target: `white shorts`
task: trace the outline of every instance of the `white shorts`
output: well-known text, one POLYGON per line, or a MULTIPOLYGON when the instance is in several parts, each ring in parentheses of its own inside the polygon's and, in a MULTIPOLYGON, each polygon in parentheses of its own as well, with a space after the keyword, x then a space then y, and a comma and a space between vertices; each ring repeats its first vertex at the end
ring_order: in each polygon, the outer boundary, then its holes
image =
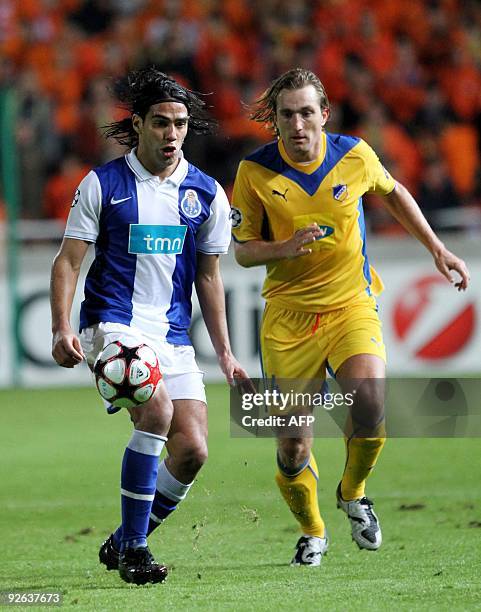
POLYGON ((193 347, 188 345, 175 345, 123 324, 106 322, 97 324, 84 329, 80 334, 80 340, 89 366, 92 367, 99 353, 110 343, 119 340, 127 346, 134 346, 138 344, 145 343, 156 352, 167 391, 171 400, 184 399, 198 400, 206 403, 205 388, 203 382, 203 373, 199 368, 195 359, 195 353, 193 347))

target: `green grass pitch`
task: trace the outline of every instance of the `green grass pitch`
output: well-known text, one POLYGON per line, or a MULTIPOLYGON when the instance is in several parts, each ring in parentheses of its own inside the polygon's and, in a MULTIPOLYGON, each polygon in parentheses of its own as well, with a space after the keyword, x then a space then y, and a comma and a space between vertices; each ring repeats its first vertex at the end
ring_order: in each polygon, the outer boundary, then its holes
POLYGON ((290 568, 288 564, 299 532, 274 485, 274 442, 269 440, 230 438, 228 392, 226 386, 210 386, 210 457, 186 501, 152 537, 150 545, 157 558, 172 568, 166 584, 135 587, 123 583, 115 572, 106 572, 97 557, 98 546, 118 523, 120 460, 132 426, 124 414, 106 416, 93 389, 0 391, 0 525, 1 533, 0 590, 58 589, 64 593, 64 607, 82 610, 388 610, 479 610, 481 586, 481 439, 449 439, 389 440, 367 488, 382 522, 385 543, 379 552, 359 551, 351 541, 347 519, 335 506, 335 491, 343 464, 343 442, 337 439, 316 440, 315 449, 320 472, 319 492, 321 507, 331 538, 331 546, 321 568, 290 568))

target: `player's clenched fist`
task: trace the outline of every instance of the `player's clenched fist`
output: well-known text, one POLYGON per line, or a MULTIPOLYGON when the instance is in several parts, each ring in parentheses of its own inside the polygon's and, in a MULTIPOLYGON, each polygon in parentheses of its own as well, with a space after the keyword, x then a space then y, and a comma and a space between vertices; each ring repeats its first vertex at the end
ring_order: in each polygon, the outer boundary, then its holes
POLYGON ((72 368, 83 361, 84 355, 78 338, 72 333, 64 333, 58 332, 54 334, 52 344, 52 355, 55 360, 61 367, 72 368))

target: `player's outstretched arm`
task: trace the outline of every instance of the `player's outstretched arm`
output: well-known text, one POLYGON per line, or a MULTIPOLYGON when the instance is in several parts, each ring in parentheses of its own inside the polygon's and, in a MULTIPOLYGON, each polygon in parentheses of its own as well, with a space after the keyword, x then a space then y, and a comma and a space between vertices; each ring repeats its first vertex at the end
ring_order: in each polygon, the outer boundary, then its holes
POLYGON ((72 368, 85 358, 78 338, 73 331, 70 324, 70 314, 81 265, 90 244, 81 240, 64 238, 60 249, 54 260, 51 273, 50 297, 52 321, 52 356, 59 365, 63 367, 72 368))
POLYGON ((437 269, 460 291, 466 289, 470 279, 468 269, 464 261, 449 251, 433 231, 412 195, 402 184, 397 182, 393 191, 385 197, 385 205, 391 213, 411 235, 419 240, 429 251, 432 255, 437 269), (461 278, 457 282, 451 273, 453 271, 457 272, 461 278))
POLYGON ((312 243, 321 235, 318 224, 312 224, 296 231, 290 239, 281 241, 273 241, 253 240, 243 243, 234 243, 236 260, 242 267, 249 267, 266 264, 284 259, 291 259, 311 254, 312 250, 307 247, 312 243))
POLYGON ((226 318, 224 289, 219 266, 219 256, 198 253, 195 285, 198 298, 204 320, 221 368, 229 385, 234 384, 235 379, 248 379, 248 375, 232 354, 229 337, 226 318))

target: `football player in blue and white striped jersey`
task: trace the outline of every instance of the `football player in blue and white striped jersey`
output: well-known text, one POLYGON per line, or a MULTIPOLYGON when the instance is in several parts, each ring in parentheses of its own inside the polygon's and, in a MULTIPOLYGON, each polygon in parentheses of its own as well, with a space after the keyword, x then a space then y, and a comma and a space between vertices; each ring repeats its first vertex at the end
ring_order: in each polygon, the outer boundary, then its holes
POLYGON ((183 500, 207 455, 207 410, 204 386, 188 333, 192 309, 191 295, 194 282, 203 314, 221 368, 229 383, 248 376, 231 353, 225 314, 224 290, 219 268, 219 255, 227 252, 230 240, 229 204, 223 189, 215 180, 185 160, 181 149, 189 128, 198 133, 210 133, 213 123, 201 98, 153 67, 132 72, 115 82, 114 93, 129 111, 131 116, 107 126, 106 135, 131 148, 127 154, 91 171, 81 182, 74 198, 63 241, 52 268, 51 295, 54 358, 61 367, 73 367, 85 359, 91 367, 104 346, 117 339, 128 345, 146 343, 156 351, 164 378, 152 400, 129 410, 135 428, 123 458, 121 480, 122 524, 100 548, 99 558, 110 569, 118 569, 123 580, 139 584, 164 581, 168 569, 155 562, 147 546, 147 537, 183 500), (70 312, 82 262, 91 244, 95 244, 95 258, 85 281, 85 298, 81 307, 79 336, 70 327, 70 312), (169 454, 158 466, 164 443, 169 454))

